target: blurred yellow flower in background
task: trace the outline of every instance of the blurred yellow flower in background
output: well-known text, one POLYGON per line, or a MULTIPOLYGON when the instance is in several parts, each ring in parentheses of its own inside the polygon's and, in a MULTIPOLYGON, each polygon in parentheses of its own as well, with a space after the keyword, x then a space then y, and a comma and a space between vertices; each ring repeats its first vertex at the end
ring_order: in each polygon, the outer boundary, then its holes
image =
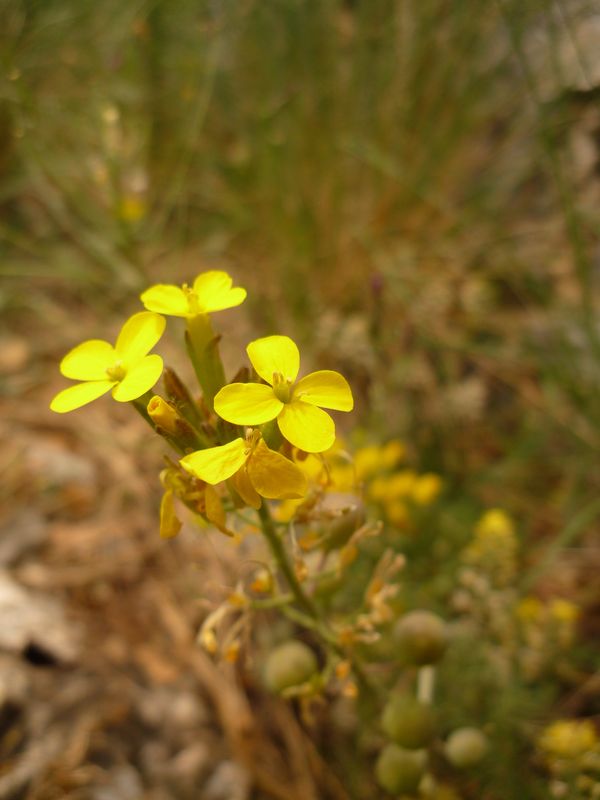
POLYGON ((545 728, 538 739, 538 747, 546 756, 568 760, 577 759, 598 746, 599 740, 594 724, 590 720, 565 719, 555 721, 545 728))
POLYGON ((463 552, 463 560, 484 572, 495 584, 500 586, 508 584, 515 576, 517 569, 517 558, 519 545, 513 520, 503 509, 494 508, 484 512, 476 524, 473 539, 463 552))
POLYGON ((425 473, 417 477, 412 487, 411 497, 416 504, 423 506, 429 505, 437 499, 443 488, 443 482, 440 476, 434 473, 425 473))

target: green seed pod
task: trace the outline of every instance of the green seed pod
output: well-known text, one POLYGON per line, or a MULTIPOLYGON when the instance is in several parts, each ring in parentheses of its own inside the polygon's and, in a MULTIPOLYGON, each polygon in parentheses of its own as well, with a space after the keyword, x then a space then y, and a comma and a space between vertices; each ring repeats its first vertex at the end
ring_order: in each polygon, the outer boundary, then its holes
POLYGON ((393 795, 416 792, 424 773, 426 759, 424 751, 413 751, 405 750, 395 744, 389 744, 381 751, 375 767, 376 778, 381 787, 393 795))
POLYGON ((318 670, 317 660, 313 651, 305 644, 296 640, 290 640, 280 645, 270 652, 264 665, 264 680, 267 687, 275 692, 281 692, 291 687, 298 686, 308 681, 318 670))
POLYGON ((486 736, 478 729, 470 727, 463 727, 452 732, 448 738, 445 745, 445 754, 448 760, 457 768, 467 768, 475 765, 483 759, 488 749, 488 741, 486 736))
POLYGON ((435 663, 440 660, 444 653, 447 645, 447 634, 445 622, 438 616, 428 611, 422 610, 417 610, 408 613, 401 618, 396 625, 394 632, 394 638, 399 646, 401 659, 410 664, 420 666, 435 663))
POLYGON ((400 694, 394 694, 384 709, 382 716, 382 726, 387 735, 399 745, 410 750, 417 750, 426 747, 431 741, 435 735, 436 719, 435 713, 431 707, 408 695, 400 694))
POLYGON ((364 523, 366 518, 365 509, 361 504, 357 504, 352 507, 343 510, 337 517, 333 518, 326 528, 323 534, 323 542, 322 547, 325 552, 341 548, 347 543, 350 538, 364 523))

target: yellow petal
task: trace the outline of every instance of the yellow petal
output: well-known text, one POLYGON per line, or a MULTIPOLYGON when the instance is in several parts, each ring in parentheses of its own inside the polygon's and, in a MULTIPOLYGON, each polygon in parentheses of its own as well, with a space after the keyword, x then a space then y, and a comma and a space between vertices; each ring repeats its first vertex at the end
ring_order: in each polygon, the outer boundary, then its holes
POLYGON ((247 471, 251 482, 258 493, 264 497, 274 499, 294 499, 303 497, 307 489, 307 482, 304 473, 292 462, 279 453, 269 449, 262 439, 256 447, 247 462, 247 471))
POLYGON ((351 411, 354 405, 351 389, 345 378, 339 372, 328 370, 320 370, 312 373, 302 378, 295 386, 293 392, 293 398, 321 407, 341 411, 351 411))
POLYGON ((259 509, 261 505, 261 499, 251 482, 245 464, 233 475, 232 480, 234 487, 244 502, 252 508, 259 509))
POLYGON ((131 365, 146 355, 157 343, 165 330, 166 321, 163 316, 149 311, 144 311, 136 314, 129 318, 123 326, 119 335, 115 346, 118 356, 131 365))
POLYGON ((77 384, 62 391, 55 396, 50 405, 50 409, 59 413, 64 413, 78 408, 91 402, 109 391, 115 385, 115 381, 104 380, 100 381, 94 381, 77 384))
POLYGON ((226 528, 226 514, 220 498, 217 492, 210 486, 205 486, 205 512, 206 518, 218 528, 229 535, 233 535, 226 528))
POLYGON ((200 479, 213 485, 230 478, 245 462, 247 457, 245 440, 239 438, 225 445, 197 451, 186 456, 180 460, 182 467, 200 479))
POLYGON ((182 526, 181 522, 177 517, 174 505, 174 495, 172 490, 166 490, 163 496, 160 507, 160 537, 167 539, 172 538, 178 534, 182 526))
POLYGON ((275 397, 273 390, 270 386, 253 383, 234 383, 222 388, 214 398, 214 408, 216 413, 224 419, 234 424, 245 425, 258 425, 274 419, 283 407, 283 403, 275 397))
POLYGON ((108 342, 101 340, 88 340, 71 350, 61 361, 60 370, 65 377, 83 381, 107 380, 106 369, 113 365, 117 358, 115 350, 108 342))
POLYGON ((173 285, 158 284, 149 288, 141 296, 141 301, 147 310, 163 314, 181 317, 186 317, 188 312, 188 302, 187 297, 181 287, 173 285))
POLYGON ((197 296, 199 308, 202 313, 210 313, 240 305, 246 299, 246 290, 240 287, 232 288, 232 278, 225 271, 208 271, 197 276, 194 282, 193 289, 197 296))
POLYGON ((295 343, 287 336, 274 335, 262 338, 251 342, 246 348, 250 360, 257 374, 267 382, 273 385, 273 376, 276 372, 281 374, 284 378, 293 382, 298 374, 300 362, 299 352, 295 343))
POLYGON ((301 401, 294 401, 285 405, 278 417, 278 425, 283 436, 295 446, 307 452, 322 452, 330 448, 335 440, 335 427, 332 418, 324 411, 317 407, 301 401))
POLYGON ((146 392, 150 390, 157 382, 163 370, 163 360, 158 354, 152 354, 144 357, 128 370, 125 376, 115 387, 112 394, 114 399, 120 402, 128 402, 142 396, 146 392))

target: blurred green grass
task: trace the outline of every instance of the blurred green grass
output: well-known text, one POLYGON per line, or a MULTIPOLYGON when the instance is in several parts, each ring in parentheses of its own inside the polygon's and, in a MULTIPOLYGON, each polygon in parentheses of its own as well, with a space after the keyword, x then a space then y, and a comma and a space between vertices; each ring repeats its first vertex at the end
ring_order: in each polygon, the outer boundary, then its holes
POLYGON ((35 313, 41 301, 108 308, 129 307, 136 292, 151 280, 178 281, 208 264, 224 264, 256 292, 250 310, 257 327, 287 331, 309 344, 320 362, 342 364, 361 397, 360 420, 371 436, 408 435, 424 467, 448 474, 458 493, 468 490, 486 503, 506 505, 525 520, 534 539, 556 537, 597 494, 600 439, 596 158, 598 71, 589 42, 595 23, 592 2, 444 0, 253 0, 155 1, 2 0, 0 103, 0 241, 3 312, 35 313))

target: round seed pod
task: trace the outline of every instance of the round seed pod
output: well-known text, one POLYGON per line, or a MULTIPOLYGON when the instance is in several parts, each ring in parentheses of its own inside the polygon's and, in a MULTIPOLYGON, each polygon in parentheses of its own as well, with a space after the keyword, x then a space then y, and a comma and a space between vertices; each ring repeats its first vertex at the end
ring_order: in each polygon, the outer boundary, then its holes
POLYGON ((417 790, 424 773, 426 759, 424 751, 414 751, 406 750, 393 743, 387 745, 381 752, 376 763, 375 770, 376 779, 382 788, 391 794, 396 795, 415 792, 417 790))
POLYGON ((431 707, 408 695, 398 693, 393 696, 385 707, 382 716, 382 726, 387 735, 395 742, 404 748, 411 750, 417 750, 426 747, 434 737, 436 725, 436 715, 431 707))
POLYGON ((269 653, 264 665, 264 681, 267 687, 275 692, 281 692, 288 688, 300 685, 308 681, 318 670, 317 660, 313 651, 305 644, 296 640, 290 640, 278 646, 269 653))
POLYGON ((415 610, 404 615, 397 623, 394 630, 394 637, 399 647, 401 659, 407 663, 419 666, 433 664, 439 661, 444 654, 447 644, 447 632, 445 622, 437 615, 425 610, 415 610))
POLYGON ((459 768, 467 768, 475 765, 481 761, 487 753, 488 747, 488 739, 479 729, 471 727, 463 727, 452 732, 445 743, 445 754, 450 763, 459 768))

